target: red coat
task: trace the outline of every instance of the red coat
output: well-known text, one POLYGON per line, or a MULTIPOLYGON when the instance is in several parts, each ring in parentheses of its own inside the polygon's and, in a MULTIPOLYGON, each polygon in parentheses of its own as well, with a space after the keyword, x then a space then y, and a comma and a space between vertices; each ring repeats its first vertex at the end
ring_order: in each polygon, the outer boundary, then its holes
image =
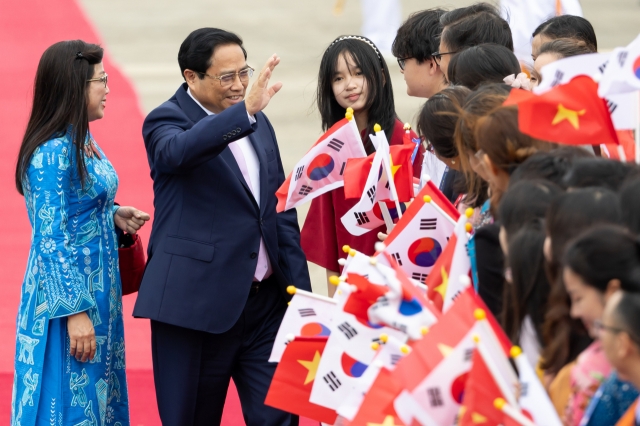
MULTIPOLYGON (((341 219, 360 199, 345 199, 344 188, 341 187, 313 199, 307 216, 301 232, 301 244, 307 260, 329 270, 338 272, 341 268, 338 263, 338 258, 345 258, 346 254, 342 250, 343 245, 347 245, 367 255, 373 255, 375 243, 379 241, 377 236, 378 232, 386 232, 386 228, 382 226, 361 236, 353 236, 343 226, 341 219)), ((394 129, 389 145, 398 145, 403 143, 404 130, 402 121, 396 120, 394 129)), ((420 176, 423 153, 424 150, 421 145, 418 154, 414 160, 413 166, 415 178, 420 176)), ((418 137, 412 130, 411 135, 413 139, 418 137)))

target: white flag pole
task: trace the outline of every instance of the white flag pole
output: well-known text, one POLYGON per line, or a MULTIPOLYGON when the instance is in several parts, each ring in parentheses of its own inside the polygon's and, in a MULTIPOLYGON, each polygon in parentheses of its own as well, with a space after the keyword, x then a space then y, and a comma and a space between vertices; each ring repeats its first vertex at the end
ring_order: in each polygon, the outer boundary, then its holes
MULTIPOLYGON (((389 186, 390 191, 392 195, 392 199, 395 201, 398 217, 399 220, 402 216, 402 213, 394 181, 392 173, 391 176, 388 170, 390 166, 389 162, 389 158, 383 157, 383 168, 386 175, 389 186)), ((382 131, 381 127, 377 123, 374 127, 374 131, 376 132, 376 136, 380 137, 384 137, 387 146, 389 146, 386 136, 382 131)))
POLYGON ((635 115, 636 113, 635 121, 636 125, 635 130, 635 160, 637 164, 640 164, 640 91, 636 91, 636 108, 635 115))

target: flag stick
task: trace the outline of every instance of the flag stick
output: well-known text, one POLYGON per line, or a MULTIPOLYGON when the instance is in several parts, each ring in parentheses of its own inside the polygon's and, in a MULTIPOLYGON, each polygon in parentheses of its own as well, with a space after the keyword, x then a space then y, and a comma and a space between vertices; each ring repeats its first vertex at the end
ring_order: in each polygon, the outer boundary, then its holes
MULTIPOLYGON (((499 373, 498 368, 494 362, 482 338, 477 343, 477 347, 484 361, 501 391, 510 404, 516 407, 519 407, 515 398, 514 390, 510 388, 508 384, 504 382, 503 378, 499 373)), ((494 333, 486 319, 478 320, 478 323, 482 330, 486 332, 482 334, 494 333)), ((514 371, 512 376, 517 377, 514 371)), ((511 365, 508 366, 512 369, 511 365)))
POLYGON ((456 221, 447 214, 437 203, 432 200, 430 203, 436 210, 448 220, 455 226, 456 225, 456 221))
POLYGON ((394 226, 393 221, 390 215, 390 213, 385 202, 381 201, 378 202, 384 221, 386 221, 385 222, 387 233, 388 234, 393 230, 394 226))
POLYGON ((635 133, 635 159, 636 163, 640 164, 640 91, 637 91, 636 104, 636 109, 635 113, 636 115, 635 120, 636 124, 635 133))
POLYGON ((338 304, 336 300, 328 297, 310 292, 297 288, 294 286, 287 287, 287 292, 292 295, 299 294, 303 295, 303 296, 334 304, 338 304))
MULTIPOLYGON (((398 217, 399 220, 402 216, 402 213, 394 181, 393 176, 389 171, 390 166, 389 162, 389 158, 383 157, 383 168, 386 175, 389 186, 390 191, 392 195, 392 199, 395 201, 398 217)), ((379 128, 378 124, 378 129, 374 128, 376 131, 376 136, 383 138, 388 148, 389 144, 383 131, 379 128)), ((382 142, 379 143, 378 149, 382 142)))

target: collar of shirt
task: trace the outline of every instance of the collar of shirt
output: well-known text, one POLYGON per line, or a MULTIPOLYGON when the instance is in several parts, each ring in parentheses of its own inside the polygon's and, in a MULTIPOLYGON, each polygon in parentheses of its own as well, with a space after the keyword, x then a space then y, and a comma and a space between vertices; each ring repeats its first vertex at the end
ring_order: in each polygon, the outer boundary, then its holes
MULTIPOLYGON (((241 149, 251 181, 251 183, 247 182, 253 190, 254 197, 259 207, 260 203, 260 166, 258 157, 253 146, 247 137, 245 137, 231 143, 236 145, 241 149)), ((188 94, 208 115, 216 115, 204 107, 193 95, 190 91, 190 89, 186 89, 188 94)), ((250 122, 252 125, 256 121, 254 117, 247 113, 250 122)))

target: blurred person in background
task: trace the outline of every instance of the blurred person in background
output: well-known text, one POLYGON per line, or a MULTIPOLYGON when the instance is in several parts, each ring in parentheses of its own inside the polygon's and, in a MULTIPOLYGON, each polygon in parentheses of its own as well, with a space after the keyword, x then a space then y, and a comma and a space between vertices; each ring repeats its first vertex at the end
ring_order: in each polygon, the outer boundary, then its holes
MULTIPOLYGON (((344 117, 346 108, 351 107, 354 111, 354 119, 361 136, 367 155, 374 153, 375 149, 369 135, 375 133, 373 129, 375 124, 379 124, 385 133, 390 145, 399 145, 404 143, 405 132, 403 123, 398 119, 395 108, 391 79, 385 59, 375 45, 363 36, 339 36, 327 48, 322 58, 320 66, 316 99, 322 122, 324 132, 344 117)), ((359 236, 350 235, 340 219, 360 200, 356 199, 345 199, 345 188, 341 187, 313 199, 301 233, 301 243, 308 260, 324 268, 328 279, 341 271, 337 259, 347 257, 341 248, 347 245, 367 255, 373 255, 375 251, 374 245, 378 240, 378 233, 387 232, 384 226, 359 236)), ((423 149, 419 149, 413 163, 413 177, 420 177, 423 149)), ((328 282, 329 296, 334 294, 336 287, 328 282)), ((417 135, 412 132, 410 137, 417 140, 417 135)))
MULTIPOLYGON (((571 300, 567 292, 563 279, 563 258, 566 247, 572 240, 591 227, 598 224, 620 224, 621 218, 617 195, 611 191, 603 188, 585 188, 566 192, 553 200, 550 205, 545 218, 546 237, 544 247, 545 267, 551 287, 543 330, 545 343, 542 353, 542 368, 545 372, 545 380, 553 403, 560 416, 564 416, 568 402, 572 394, 571 389, 572 370, 576 364, 575 359, 593 342, 583 322, 571 317, 571 300)), ((588 365, 590 357, 586 356, 582 360, 588 365)))
POLYGON ((482 2, 466 7, 452 10, 444 14, 441 18, 441 23, 443 28, 438 50, 432 54, 445 76, 449 79, 448 72, 448 66, 452 56, 462 51, 466 48, 485 43, 493 43, 501 45, 513 51, 513 43, 511 31, 508 22, 501 17, 498 8, 491 4, 482 2))
MULTIPOLYGON (((597 344, 602 349, 603 342, 597 325, 602 321, 603 310, 608 298, 619 289, 636 293, 640 292, 639 274, 640 270, 640 249, 633 234, 621 227, 608 225, 592 227, 582 234, 567 247, 564 258, 564 281, 571 298, 571 314, 584 322, 591 336, 596 339, 590 348, 580 358, 586 356, 588 351, 594 352, 597 344)), ((577 391, 567 408, 567 414, 574 417, 565 419, 570 424, 593 425, 613 424, 621 417, 638 395, 637 389, 614 372, 607 378, 602 369, 598 374, 597 359, 603 360, 606 350, 598 349, 598 354, 593 353, 591 357, 591 365, 584 364, 581 369, 575 368, 572 372, 577 391), (595 383, 605 379, 594 394, 595 383), (581 410, 585 414, 579 419, 581 410)), ((615 365, 601 363, 601 368, 608 368, 615 365)))
MULTIPOLYGON (((620 377, 634 384, 635 388, 640 389, 640 293, 616 291, 609 299, 605 307, 602 320, 595 324, 607 358, 620 377)), ((636 426, 640 424, 640 404, 636 400, 615 426, 636 426)))

